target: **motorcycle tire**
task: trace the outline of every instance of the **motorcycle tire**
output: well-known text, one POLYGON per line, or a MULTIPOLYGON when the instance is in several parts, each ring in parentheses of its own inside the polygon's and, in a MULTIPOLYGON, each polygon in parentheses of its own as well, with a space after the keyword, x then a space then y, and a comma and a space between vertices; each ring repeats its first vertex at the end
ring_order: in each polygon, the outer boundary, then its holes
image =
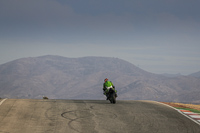
POLYGON ((113 96, 113 102, 111 103, 115 104, 116 102, 116 98, 117 97, 113 96))
POLYGON ((114 94, 112 97, 111 96, 109 100, 111 101, 109 102, 115 104, 116 102, 116 98, 114 94))

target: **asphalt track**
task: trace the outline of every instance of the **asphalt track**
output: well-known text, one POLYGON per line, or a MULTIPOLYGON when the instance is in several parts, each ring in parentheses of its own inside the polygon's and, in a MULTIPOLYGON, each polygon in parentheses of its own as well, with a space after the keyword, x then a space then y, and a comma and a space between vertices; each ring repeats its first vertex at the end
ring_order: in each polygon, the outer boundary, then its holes
POLYGON ((182 115, 175 110, 167 106, 151 101, 119 101, 115 104, 111 104, 107 101, 99 100, 45 100, 19 99, 6 99, 0 106, 0 133, 200 133, 200 125, 199 125, 187 118, 182 115))

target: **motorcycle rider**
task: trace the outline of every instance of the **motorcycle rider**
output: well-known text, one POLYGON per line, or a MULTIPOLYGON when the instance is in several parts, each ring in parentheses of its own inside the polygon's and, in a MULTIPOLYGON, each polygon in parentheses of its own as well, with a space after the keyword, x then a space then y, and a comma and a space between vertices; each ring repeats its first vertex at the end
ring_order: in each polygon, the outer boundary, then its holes
POLYGON ((111 81, 110 80, 109 82, 107 77, 106 79, 104 79, 103 89, 104 93, 103 93, 107 98, 108 101, 108 95, 109 89, 112 89, 116 91, 114 92, 116 92, 116 98, 117 96, 117 90, 114 89, 116 88, 115 87, 111 81))

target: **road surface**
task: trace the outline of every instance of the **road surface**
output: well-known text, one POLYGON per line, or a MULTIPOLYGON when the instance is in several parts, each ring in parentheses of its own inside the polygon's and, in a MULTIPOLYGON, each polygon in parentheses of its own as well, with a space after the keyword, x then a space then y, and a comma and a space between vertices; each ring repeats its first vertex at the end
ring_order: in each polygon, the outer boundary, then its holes
POLYGON ((99 100, 44 100, 22 99, 6 99, 0 106, 0 133, 200 133, 200 126, 182 115, 175 110, 171 108, 153 101, 119 101, 115 104, 111 104, 107 101, 99 100))

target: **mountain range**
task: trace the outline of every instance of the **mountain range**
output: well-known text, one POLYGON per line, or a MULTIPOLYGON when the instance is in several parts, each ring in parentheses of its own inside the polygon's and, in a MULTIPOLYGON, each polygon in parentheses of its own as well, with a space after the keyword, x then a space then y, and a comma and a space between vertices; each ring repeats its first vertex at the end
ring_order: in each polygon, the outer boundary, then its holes
POLYGON ((179 75, 175 76, 166 76, 148 72, 139 68, 133 64, 121 59, 109 57, 92 57, 70 58, 52 55, 46 55, 46 56, 22 58, 0 65, 0 97, 7 98, 41 99, 44 95, 51 99, 97 99, 101 100, 104 99, 102 88, 104 79, 107 78, 113 82, 118 92, 118 99, 123 100, 152 100, 168 102, 177 102, 200 103, 200 96, 199 98, 200 90, 200 79, 199 72, 186 76, 179 75))
POLYGON ((190 76, 200 78, 200 70, 199 72, 193 73, 188 76, 190 76))

